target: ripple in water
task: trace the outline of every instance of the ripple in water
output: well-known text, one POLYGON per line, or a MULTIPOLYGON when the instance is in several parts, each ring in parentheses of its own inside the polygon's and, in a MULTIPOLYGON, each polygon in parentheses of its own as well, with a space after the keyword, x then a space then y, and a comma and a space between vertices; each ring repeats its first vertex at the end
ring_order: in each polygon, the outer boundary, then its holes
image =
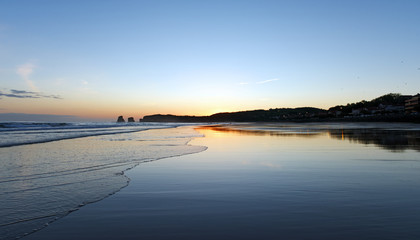
POLYGON ((0 157, 1 161, 0 170, 2 174, 0 178, 0 239, 10 239, 19 238, 42 228, 59 218, 64 216, 86 204, 98 201, 118 191, 128 185, 129 179, 124 175, 125 171, 141 163, 154 160, 204 151, 207 147, 187 145, 191 138, 201 136, 191 128, 171 128, 129 133, 96 136, 37 144, 0 148, 0 157))

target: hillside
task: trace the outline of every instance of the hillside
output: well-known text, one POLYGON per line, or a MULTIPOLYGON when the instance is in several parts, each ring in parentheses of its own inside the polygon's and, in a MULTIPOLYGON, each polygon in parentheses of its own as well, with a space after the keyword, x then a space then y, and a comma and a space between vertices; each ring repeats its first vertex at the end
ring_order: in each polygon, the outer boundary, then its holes
POLYGON ((322 116, 326 116, 327 111, 323 109, 307 107, 302 108, 279 108, 267 110, 252 110, 248 111, 232 112, 218 113, 208 116, 187 116, 165 115, 161 115, 161 114, 145 116, 141 121, 144 122, 227 122, 245 122, 268 121, 291 120, 296 120, 310 118, 314 118, 322 116))
POLYGON ((332 107, 327 110, 313 107, 289 108, 278 108, 266 110, 255 110, 217 113, 209 116, 187 116, 165 115, 159 114, 146 116, 139 121, 146 122, 253 122, 294 121, 377 121, 420 122, 418 112, 414 112, 407 113, 405 110, 405 102, 414 96, 396 94, 398 93, 390 93, 368 101, 362 100, 362 101, 345 105, 339 105, 332 107))

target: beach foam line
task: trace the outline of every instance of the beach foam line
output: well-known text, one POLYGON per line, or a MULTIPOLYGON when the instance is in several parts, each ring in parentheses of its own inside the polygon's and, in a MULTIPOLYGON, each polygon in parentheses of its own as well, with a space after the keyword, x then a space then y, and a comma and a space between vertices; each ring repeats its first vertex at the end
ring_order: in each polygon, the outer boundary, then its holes
POLYGON ((59 215, 55 214, 50 214, 52 215, 41 216, 25 219, 21 219, 13 222, 5 223, 0 224, 0 227, 8 226, 21 223, 26 222, 42 219, 52 217, 59 217, 59 215))
MULTIPOLYGON (((84 132, 85 133, 79 132, 60 132, 63 133, 73 134, 71 135, 65 136, 61 136, 39 139, 36 138, 25 141, 17 141, 13 142, 0 143, 0 148, 11 147, 23 145, 34 144, 44 143, 63 140, 73 139, 87 137, 96 136, 107 135, 120 134, 137 132, 155 129, 157 129, 174 128, 178 126, 162 126, 160 127, 146 128, 125 130, 113 131, 89 131, 88 133, 84 132)), ((47 133, 50 134, 50 132, 47 133)))
POLYGON ((149 158, 145 158, 147 159, 135 159, 131 161, 123 161, 117 162, 110 164, 97 165, 88 167, 81 168, 77 168, 68 170, 49 172, 37 174, 26 175, 18 177, 11 179, 0 180, 0 183, 4 183, 20 181, 24 181, 36 179, 47 178, 59 176, 63 176, 67 175, 76 174, 87 172, 90 172, 100 170, 128 165, 135 164, 137 164, 145 162, 153 161, 155 159, 149 158))

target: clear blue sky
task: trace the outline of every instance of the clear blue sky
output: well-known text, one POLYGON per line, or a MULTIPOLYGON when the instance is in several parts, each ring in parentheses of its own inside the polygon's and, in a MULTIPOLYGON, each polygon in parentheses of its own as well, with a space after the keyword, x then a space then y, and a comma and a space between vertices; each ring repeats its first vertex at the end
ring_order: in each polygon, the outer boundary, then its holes
POLYGON ((0 112, 77 115, 85 117, 110 118, 121 114, 136 117, 156 113, 193 114, 198 115, 219 112, 263 108, 311 106, 325 108, 340 104, 371 99, 387 93, 415 94, 420 91, 420 1, 414 0, 387 1, 383 0, 347 1, 191 1, 41 1, 1 0, 0 5, 0 112))

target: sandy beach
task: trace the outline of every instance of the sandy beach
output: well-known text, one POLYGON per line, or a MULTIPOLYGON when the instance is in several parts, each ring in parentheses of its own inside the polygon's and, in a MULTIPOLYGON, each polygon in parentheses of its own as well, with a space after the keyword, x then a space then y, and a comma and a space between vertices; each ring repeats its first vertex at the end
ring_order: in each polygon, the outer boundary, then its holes
POLYGON ((0 147, 0 174, 0 239, 13 239, 23 237, 44 227, 90 203, 99 201, 113 194, 128 185, 130 179, 123 173, 139 164, 170 157, 200 152, 206 150, 205 146, 194 146, 186 144, 194 137, 201 137, 198 133, 190 128, 175 128, 170 125, 121 125, 123 126, 96 124, 65 124, 58 126, 48 124, 30 123, 17 123, 19 128, 2 129, 2 134, 8 137, 1 140, 3 144, 12 146, 0 147), (32 140, 44 140, 35 142, 32 140))
POLYGON ((263 1, 119 0, 62 1, 52 0, 2 0, 0 4, 0 240, 100 240, 115 239, 192 240, 420 240, 420 0, 397 1, 267 0, 263 1))
POLYGON ((415 146, 394 142, 404 150, 393 151, 371 141, 363 143, 354 141, 354 133, 335 137, 334 133, 326 131, 290 128, 285 131, 254 131, 259 126, 252 126, 253 131, 224 128, 203 128, 196 130, 207 137, 195 139, 188 144, 209 147, 203 152, 141 164, 125 173, 131 180, 129 186, 102 201, 88 205, 24 239, 226 239, 417 239, 420 233, 415 227, 420 223, 419 208, 420 192, 416 186, 419 180, 420 160, 415 146))

